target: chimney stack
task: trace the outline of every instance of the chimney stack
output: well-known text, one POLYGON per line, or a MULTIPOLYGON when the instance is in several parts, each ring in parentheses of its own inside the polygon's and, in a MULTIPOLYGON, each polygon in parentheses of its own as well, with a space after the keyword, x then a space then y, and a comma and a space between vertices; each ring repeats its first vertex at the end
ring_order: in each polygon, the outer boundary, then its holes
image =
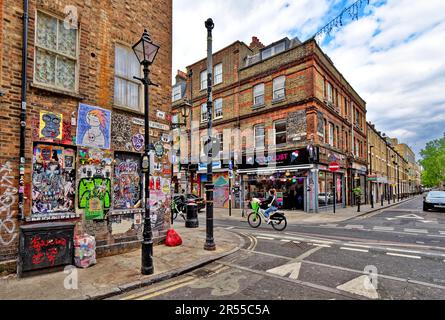
POLYGON ((258 38, 259 37, 253 36, 252 38, 252 42, 250 43, 249 48, 253 50, 255 54, 256 53, 260 51, 260 49, 261 49, 265 47, 263 43, 262 44, 258 38))
POLYGON ((187 81, 187 74, 184 72, 180 70, 177 70, 176 81, 176 83, 185 82, 187 81))

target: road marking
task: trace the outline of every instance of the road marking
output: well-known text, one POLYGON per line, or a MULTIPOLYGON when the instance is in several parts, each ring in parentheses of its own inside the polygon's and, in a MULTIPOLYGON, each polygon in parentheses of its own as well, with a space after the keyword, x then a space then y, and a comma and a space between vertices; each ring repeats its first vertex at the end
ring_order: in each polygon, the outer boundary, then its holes
POLYGON ((336 227, 339 225, 337 224, 323 224, 325 225, 321 225, 319 226, 326 227, 336 227))
POLYGON ((364 248, 368 248, 368 249, 372 247, 365 245, 354 244, 352 243, 347 243, 348 246, 351 246, 364 248))
POLYGON ((302 242, 296 241, 291 241, 295 244, 300 244, 302 242))
POLYGON ((444 234, 445 236, 445 231, 439 231, 440 234, 444 234))
POLYGON ((426 236, 433 237, 445 238, 445 235, 428 235, 426 236))
POLYGON ((178 285, 183 283, 187 283, 195 279, 194 277, 188 276, 184 278, 173 282, 169 282, 169 283, 153 287, 151 287, 148 289, 125 297, 119 300, 130 300, 141 297, 156 291, 168 288, 172 286, 178 285))
POLYGON ((233 226, 225 228, 226 230, 230 230, 235 228, 236 227, 233 226))
POLYGON ((370 251, 363 249, 352 248, 344 247, 340 247, 341 250, 355 251, 360 252, 366 252, 366 253, 370 251))
POLYGON ((410 214, 406 215, 398 216, 395 218, 407 219, 411 219, 424 220, 424 218, 414 214, 410 214))
POLYGON ((355 294, 359 295, 364 296, 371 299, 378 299, 379 297, 378 293, 375 288, 369 280, 369 278, 367 275, 363 275, 336 287, 337 289, 349 292, 355 294), (364 285, 367 284, 367 286, 364 285))
POLYGON ((273 240, 276 238, 266 237, 261 236, 257 236, 255 237, 259 239, 269 240, 273 240))
POLYGON ((331 248, 331 246, 326 244, 320 244, 312 243, 313 246, 322 247, 331 248))
POLYGON ((160 295, 165 294, 169 292, 173 291, 185 286, 193 283, 197 281, 199 279, 193 279, 193 280, 186 282, 181 283, 171 287, 167 288, 163 290, 157 291, 151 294, 146 295, 138 298, 135 300, 147 300, 160 295))
POLYGON ((421 259, 421 257, 420 256, 406 255, 402 254, 392 253, 387 252, 386 254, 392 256, 403 257, 415 259, 421 259))
POLYGON ((405 228, 404 230, 405 232, 416 233, 428 233, 428 230, 424 229, 413 229, 405 228))
POLYGON ((285 277, 290 273, 289 278, 292 279, 298 279, 299 274, 301 266, 301 262, 295 262, 297 263, 292 263, 283 265, 278 267, 267 270, 266 272, 276 274, 285 277))
POLYGON ((374 229, 373 230, 388 231, 394 231, 394 228, 392 227, 385 227, 376 226, 372 228, 374 229))
POLYGON ((365 227, 362 225, 346 225, 345 228, 350 229, 362 229, 365 227))
POLYGON ((391 248, 386 247, 385 249, 389 251, 401 252, 410 253, 422 254, 422 252, 410 250, 401 249, 391 248))
POLYGON ((279 241, 287 243, 291 241, 292 240, 282 239, 279 241))

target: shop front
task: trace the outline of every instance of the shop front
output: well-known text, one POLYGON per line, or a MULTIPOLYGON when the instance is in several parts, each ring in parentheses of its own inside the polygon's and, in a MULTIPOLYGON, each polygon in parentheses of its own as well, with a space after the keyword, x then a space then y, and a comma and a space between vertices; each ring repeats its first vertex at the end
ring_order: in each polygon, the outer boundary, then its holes
POLYGON ((352 190, 356 188, 360 188, 362 193, 360 200, 361 204, 367 203, 368 198, 369 198, 368 194, 367 179, 367 169, 366 165, 356 162, 352 162, 349 175, 351 179, 351 187, 350 191, 352 200, 351 205, 357 205, 356 197, 352 196, 352 190))
POLYGON ((306 148, 301 149, 282 151, 274 153, 257 155, 243 155, 243 160, 241 165, 239 163, 237 173, 240 179, 242 203, 244 203, 244 208, 248 208, 249 203, 253 198, 266 199, 270 189, 275 189, 277 193, 277 199, 280 209, 289 210, 298 210, 308 212, 312 212, 316 211, 316 206, 315 202, 318 192, 318 179, 314 177, 316 165, 315 164, 317 152, 312 149, 306 148))

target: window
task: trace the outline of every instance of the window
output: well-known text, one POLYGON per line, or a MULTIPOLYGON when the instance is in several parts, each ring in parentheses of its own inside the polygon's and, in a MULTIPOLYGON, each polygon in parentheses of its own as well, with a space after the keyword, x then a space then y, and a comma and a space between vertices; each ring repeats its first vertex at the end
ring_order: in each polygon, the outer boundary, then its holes
POLYGON ((223 76, 222 63, 218 64, 214 67, 214 83, 215 85, 223 82, 223 76))
POLYGON ((214 156, 216 156, 216 151, 219 151, 219 155, 222 156, 223 154, 224 146, 223 141, 224 143, 223 138, 223 133, 221 132, 222 133, 217 133, 216 138, 217 138, 217 142, 219 142, 219 146, 218 150, 215 150, 215 152, 214 156))
POLYGON ((254 128, 254 134, 255 144, 255 148, 264 148, 265 144, 265 129, 264 124, 259 124, 261 125, 256 125, 254 128))
POLYGON ((133 51, 129 48, 120 45, 116 45, 115 50, 115 72, 114 95, 114 103, 117 105, 140 111, 140 82, 132 77, 140 75, 140 65, 133 51))
POLYGON ((178 114, 173 114, 171 120, 173 125, 174 124, 179 122, 179 119, 178 114))
POLYGON ((38 11, 36 25, 36 37, 35 46, 36 44, 34 71, 34 82, 60 89, 75 92, 77 88, 77 82, 76 77, 78 65, 78 36, 77 29, 66 29, 64 25, 64 21, 38 11))
POLYGON ((265 59, 277 54, 284 51, 285 49, 285 44, 286 43, 282 42, 278 44, 269 48, 263 50, 262 53, 262 59, 265 59))
POLYGON ((179 85, 175 86, 174 86, 172 90, 172 100, 173 102, 181 99, 181 86, 179 85))
POLYGON ((286 144, 287 140, 286 139, 286 120, 281 120, 274 123, 275 135, 275 143, 277 146, 280 145, 286 144))
POLYGON ((204 102, 201 106, 201 122, 204 122, 208 121, 207 108, 207 104, 205 103, 204 102))
POLYGON ((279 77, 274 79, 273 82, 273 100, 277 100, 282 99, 285 97, 285 76, 281 76, 279 77))
POLYGON ((327 84, 327 94, 326 99, 327 97, 328 102, 333 102, 333 93, 332 86, 328 81, 327 84))
POLYGON ((216 99, 214 103, 214 119, 219 119, 223 117, 223 111, 222 98, 218 99, 216 99))
POLYGON ((207 70, 200 72, 200 89, 202 90, 207 88, 207 70))
POLYGON ((334 146, 334 125, 331 123, 329 123, 329 145, 334 146))
POLYGON ((255 86, 254 87, 253 93, 254 97, 254 106, 264 105, 264 84, 262 83, 255 86))

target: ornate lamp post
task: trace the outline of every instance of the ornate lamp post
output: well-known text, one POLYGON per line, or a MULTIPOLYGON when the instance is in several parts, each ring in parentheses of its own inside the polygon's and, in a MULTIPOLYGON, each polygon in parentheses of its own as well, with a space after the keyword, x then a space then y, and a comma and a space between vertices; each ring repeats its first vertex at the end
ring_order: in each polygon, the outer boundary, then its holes
POLYGON ((150 180, 150 153, 149 130, 149 86, 152 85, 158 86, 149 80, 149 68, 155 58, 160 47, 152 42, 148 33, 145 29, 141 38, 132 48, 139 62, 143 67, 144 78, 133 77, 141 81, 144 87, 144 98, 145 140, 145 149, 142 161, 142 169, 145 176, 145 210, 142 249, 141 273, 144 275, 149 275, 154 273, 153 262, 153 245, 149 199, 150 199, 149 178, 150 180))

